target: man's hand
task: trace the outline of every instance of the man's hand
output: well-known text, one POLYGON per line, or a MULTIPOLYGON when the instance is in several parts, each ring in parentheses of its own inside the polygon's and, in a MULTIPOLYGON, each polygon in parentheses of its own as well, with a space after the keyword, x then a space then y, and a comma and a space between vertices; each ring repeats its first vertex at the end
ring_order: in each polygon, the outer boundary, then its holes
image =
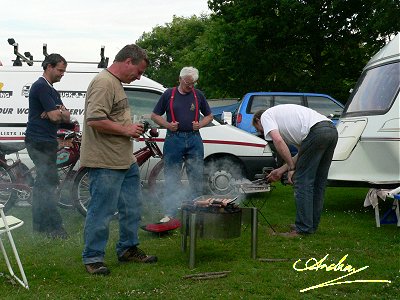
POLYGON ((294 184, 293 179, 292 179, 295 172, 295 170, 290 170, 292 171, 288 171, 288 182, 291 186, 292 185, 294 184))
POLYGON ((40 117, 43 119, 48 119, 53 123, 57 124, 62 123, 69 123, 70 121, 70 112, 62 105, 56 105, 56 109, 47 112, 43 112, 40 117))
POLYGON ((277 168, 279 169, 275 169, 272 171, 266 176, 267 182, 275 182, 281 179, 283 173, 281 169, 282 168, 277 168))
POLYGON ((194 131, 198 131, 200 128, 200 123, 197 121, 198 122, 194 121, 192 122, 193 126, 193 129, 194 131))
POLYGON ((41 119, 49 119, 49 117, 46 111, 43 111, 40 116, 41 119))
POLYGON ((128 134, 129 136, 133 138, 137 138, 141 136, 143 134, 144 130, 144 125, 141 123, 135 123, 127 126, 128 134))
POLYGON ((169 130, 174 132, 178 130, 179 122, 171 122, 169 123, 168 124, 168 128, 169 130))

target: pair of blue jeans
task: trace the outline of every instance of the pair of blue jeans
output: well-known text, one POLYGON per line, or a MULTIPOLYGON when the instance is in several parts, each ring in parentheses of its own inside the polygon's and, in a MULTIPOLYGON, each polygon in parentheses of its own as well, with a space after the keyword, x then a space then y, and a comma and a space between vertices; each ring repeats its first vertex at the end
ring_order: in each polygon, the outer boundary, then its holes
POLYGON ((328 174, 335 148, 338 140, 338 135, 336 127, 329 121, 323 121, 314 125, 307 136, 303 141, 300 148, 296 165, 296 171, 294 175, 294 185, 296 208, 296 231, 307 234, 313 233, 317 230, 320 220, 323 208, 324 196, 328 174))
POLYGON ((165 215, 174 216, 178 208, 183 200, 192 200, 202 194, 203 190, 204 151, 203 142, 199 131, 181 132, 180 131, 174 132, 168 131, 165 140, 163 150, 165 188, 163 206, 165 215), (189 190, 185 189, 181 183, 181 169, 185 161, 186 173, 189 183, 189 190))
POLYGON ((130 168, 121 170, 115 169, 89 168, 90 191, 91 199, 89 203, 85 222, 84 235, 84 249, 82 255, 84 264, 86 264, 104 261, 105 249, 109 236, 109 224, 116 211, 118 211, 119 231, 119 240, 116 245, 116 250, 118 257, 123 255, 126 250, 139 244, 138 234, 138 230, 140 223, 142 203, 140 180, 140 175, 138 166, 135 162, 130 168))

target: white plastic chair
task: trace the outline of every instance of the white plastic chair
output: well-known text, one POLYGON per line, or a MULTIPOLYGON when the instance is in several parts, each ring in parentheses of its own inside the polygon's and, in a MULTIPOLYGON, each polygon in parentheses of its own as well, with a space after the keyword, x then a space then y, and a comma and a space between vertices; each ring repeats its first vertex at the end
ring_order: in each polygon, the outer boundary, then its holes
POLYGON ((23 225, 24 223, 23 221, 15 217, 10 215, 6 216, 3 210, 4 205, 0 204, 0 247, 2 251, 6 263, 9 271, 12 277, 16 279, 21 285, 27 289, 29 288, 26 276, 17 250, 12 236, 11 234, 11 230, 15 229, 23 225), (17 263, 19 268, 22 279, 17 276, 14 272, 7 254, 2 240, 2 234, 7 234, 10 243, 17 263))

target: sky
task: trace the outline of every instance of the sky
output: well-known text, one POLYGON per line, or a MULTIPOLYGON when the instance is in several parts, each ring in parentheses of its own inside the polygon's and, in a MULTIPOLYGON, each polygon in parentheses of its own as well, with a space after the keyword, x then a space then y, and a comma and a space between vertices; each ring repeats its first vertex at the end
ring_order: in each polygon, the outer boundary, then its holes
POLYGON ((18 44, 20 54, 28 51, 32 54, 35 60, 43 60, 42 47, 46 42, 48 53, 60 53, 67 61, 100 61, 100 48, 105 45, 105 55, 112 62, 117 52, 125 45, 133 43, 145 32, 151 32, 154 27, 161 26, 171 22, 174 15, 180 17, 189 17, 194 15, 209 14, 207 0, 88 0, 0 0, 0 10, 2 11, 0 21, 0 61, 5 65, 12 65, 12 60, 16 58, 13 52, 13 47, 8 44, 8 38, 14 38, 18 44))

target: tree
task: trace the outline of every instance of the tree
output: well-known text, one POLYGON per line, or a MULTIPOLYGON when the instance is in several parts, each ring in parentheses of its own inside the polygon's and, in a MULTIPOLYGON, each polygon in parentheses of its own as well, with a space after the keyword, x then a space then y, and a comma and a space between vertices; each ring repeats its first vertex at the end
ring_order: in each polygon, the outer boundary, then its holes
POLYGON ((194 53, 193 48, 195 47, 196 39, 203 34, 208 20, 206 16, 183 18, 174 16, 172 22, 165 25, 153 28, 152 32, 143 34, 137 42, 139 46, 147 50, 151 64, 146 72, 149 77, 167 86, 172 86, 176 85, 181 68, 185 66, 193 65, 192 57, 194 53))
MULTIPOLYGON (((322 92, 330 94, 342 102, 347 100, 348 90, 353 87, 363 67, 371 56, 400 28, 399 23, 400 5, 398 1, 392 0, 375 1, 371 0, 263 0, 255 1, 235 0, 231 1, 219 0, 209 0, 209 7, 214 13, 212 17, 213 30, 207 30, 204 37, 210 48, 219 47, 222 42, 224 52, 229 58, 223 55, 216 72, 221 71, 221 63, 227 73, 221 78, 229 78, 226 82, 225 89, 226 93, 243 94, 249 90, 322 92)), ((211 67, 210 58, 204 57, 203 64, 207 64, 211 67)), ((209 84, 215 81, 210 79, 209 84)), ((207 88, 213 89, 207 84, 207 88)))
POLYGON ((400 2, 396 0, 260 0, 256 1, 236 0, 209 0, 208 5, 212 12, 210 16, 192 17, 187 19, 175 17, 171 23, 154 28, 152 32, 143 34, 137 43, 148 51, 153 63, 147 73, 152 78, 168 86, 176 85, 179 71, 184 65, 193 65, 200 70, 200 87, 209 98, 226 97, 240 97, 248 91, 279 91, 327 93, 342 102, 346 102, 349 89, 353 87, 365 64, 400 28, 400 2))

